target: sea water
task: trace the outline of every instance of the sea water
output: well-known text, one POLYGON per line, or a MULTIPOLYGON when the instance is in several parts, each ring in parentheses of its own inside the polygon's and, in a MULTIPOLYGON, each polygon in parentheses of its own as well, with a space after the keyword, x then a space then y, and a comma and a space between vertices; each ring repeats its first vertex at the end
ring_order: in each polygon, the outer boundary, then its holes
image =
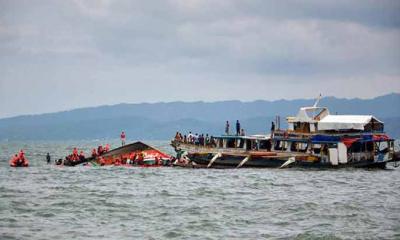
MULTIPOLYGON (((84 149, 86 153, 107 141, 48 141, 0 142, 0 239, 288 239, 400 239, 400 169, 380 170, 351 169, 331 170, 269 169, 227 169, 223 170, 209 169, 111 167, 65 167, 46 164, 45 156, 48 151, 54 160, 70 153, 75 146, 84 149), (31 163, 29 168, 8 168, 8 159, 22 147, 31 163)), ((148 141, 165 152, 172 153, 167 141, 148 141)), ((110 143, 115 147, 120 143, 115 140, 110 143)))

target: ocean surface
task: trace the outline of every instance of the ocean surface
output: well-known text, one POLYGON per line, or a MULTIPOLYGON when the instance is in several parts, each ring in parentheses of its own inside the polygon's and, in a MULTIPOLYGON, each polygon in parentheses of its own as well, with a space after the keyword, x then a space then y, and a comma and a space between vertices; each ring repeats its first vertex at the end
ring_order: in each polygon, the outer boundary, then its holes
MULTIPOLYGON (((346 169, 342 170, 256 169, 232 169, 228 170, 204 169, 113 167, 63 167, 46 164, 45 155, 49 151, 53 160, 70 153, 75 146, 82 148, 88 153, 90 149, 106 142, 95 140, 91 141, 27 142, 0 142, 0 239, 222 239, 400 239, 400 168, 387 170, 346 169), (29 168, 8 168, 9 157, 23 147, 31 164, 29 168)), ((149 143, 171 154, 172 150, 165 141, 150 141, 149 143)), ((111 145, 118 146, 118 141, 111 141, 111 145)))

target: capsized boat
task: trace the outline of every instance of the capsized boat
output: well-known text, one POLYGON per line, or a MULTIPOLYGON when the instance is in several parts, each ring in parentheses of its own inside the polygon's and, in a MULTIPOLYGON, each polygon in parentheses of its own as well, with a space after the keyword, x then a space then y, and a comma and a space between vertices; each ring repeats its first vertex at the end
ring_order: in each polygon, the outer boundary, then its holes
POLYGON ((169 166, 171 162, 171 156, 153 147, 142 142, 139 141, 134 143, 129 144, 116 148, 104 153, 99 156, 82 159, 75 161, 64 161, 64 165, 69 166, 74 166, 82 164, 87 164, 95 166, 100 165, 114 165, 137 166, 149 167, 164 166, 169 166))
POLYGON ((225 135, 214 137, 200 145, 198 141, 193 142, 183 139, 173 139, 171 145, 177 153, 178 160, 184 157, 198 165, 205 167, 225 168, 256 167, 277 168, 292 167, 296 166, 301 167, 335 168, 348 167, 385 168, 387 163, 399 161, 398 155, 394 150, 394 140, 385 134, 383 122, 371 115, 331 115, 326 107, 317 107, 315 103, 313 107, 301 107, 296 117, 287 117, 288 129, 283 130, 277 129, 266 135, 239 136, 235 135, 225 135))

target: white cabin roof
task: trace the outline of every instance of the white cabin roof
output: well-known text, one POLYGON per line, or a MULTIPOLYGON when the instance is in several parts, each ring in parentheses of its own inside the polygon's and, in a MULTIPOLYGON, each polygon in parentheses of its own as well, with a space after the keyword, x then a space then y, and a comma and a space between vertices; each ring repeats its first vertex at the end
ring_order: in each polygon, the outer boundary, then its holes
POLYGON ((318 118, 326 117, 324 116, 329 115, 329 111, 327 108, 323 107, 301 107, 296 117, 292 117, 288 118, 288 121, 291 122, 309 122, 311 123, 316 122, 320 119, 318 118))
POLYGON ((327 115, 318 122, 318 130, 340 130, 349 129, 360 130, 364 130, 364 127, 373 120, 377 121, 375 122, 384 123, 371 115, 327 115))

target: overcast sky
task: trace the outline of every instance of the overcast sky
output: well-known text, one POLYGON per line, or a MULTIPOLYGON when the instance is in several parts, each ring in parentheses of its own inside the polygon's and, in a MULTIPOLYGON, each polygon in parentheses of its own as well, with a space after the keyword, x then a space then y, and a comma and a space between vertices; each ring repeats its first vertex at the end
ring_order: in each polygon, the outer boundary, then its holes
POLYGON ((157 0, 153 1, 109 0, 40 1, 0 0, 0 118, 22 114, 49 112, 103 104, 182 101, 211 101, 237 99, 245 101, 260 99, 273 100, 278 99, 313 98, 320 93, 326 96, 369 98, 393 92, 400 92, 400 1, 375 0, 293 1, 241 0, 157 0))

